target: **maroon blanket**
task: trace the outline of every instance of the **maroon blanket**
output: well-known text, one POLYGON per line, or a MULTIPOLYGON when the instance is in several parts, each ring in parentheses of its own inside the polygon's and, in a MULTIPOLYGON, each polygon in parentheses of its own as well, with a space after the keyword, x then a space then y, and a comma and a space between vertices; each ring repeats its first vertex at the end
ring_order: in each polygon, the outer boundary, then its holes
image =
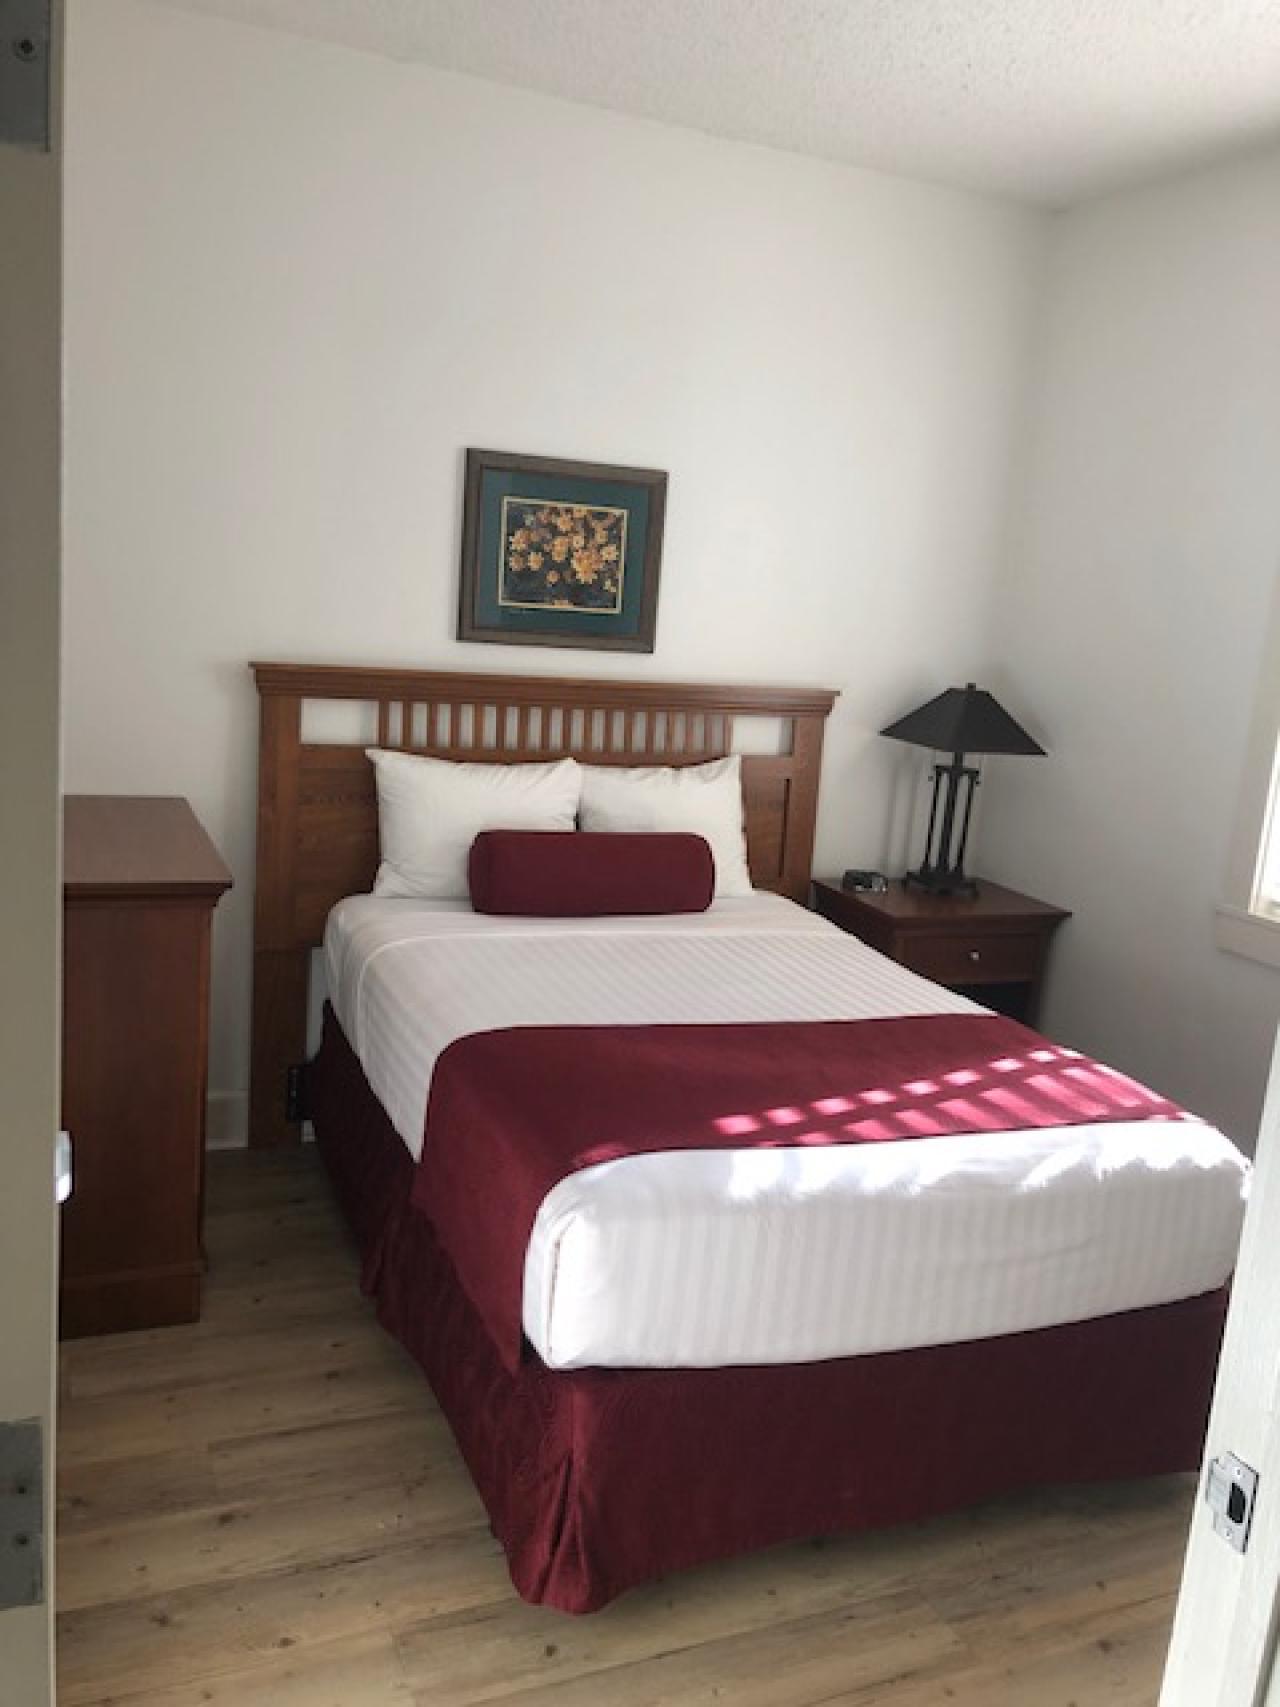
POLYGON ((427 1214, 508 1369, 518 1368, 522 1349, 522 1300, 525 1254, 539 1205, 554 1185, 575 1171, 624 1156, 657 1151, 861 1143, 1124 1120, 1188 1118, 1177 1107, 1123 1076, 1006 1019, 987 1015, 945 1015, 860 1021, 673 1026, 528 1027, 480 1033, 458 1040, 442 1053, 434 1073, 412 1202, 427 1214))
POLYGON ((1124 1479, 1194 1468, 1200 1459, 1226 1302, 1225 1290, 1183 1302, 993 1339, 802 1364, 704 1369, 548 1369, 531 1353, 514 1372, 505 1366, 425 1218, 408 1204, 415 1165, 367 1082, 331 1011, 326 1009, 323 1044, 307 1081, 319 1147, 359 1244, 365 1284, 381 1320, 425 1369, 506 1552, 513 1581, 524 1598, 575 1613, 597 1608, 628 1587, 680 1568, 783 1542, 924 1517, 1025 1486, 1124 1479))

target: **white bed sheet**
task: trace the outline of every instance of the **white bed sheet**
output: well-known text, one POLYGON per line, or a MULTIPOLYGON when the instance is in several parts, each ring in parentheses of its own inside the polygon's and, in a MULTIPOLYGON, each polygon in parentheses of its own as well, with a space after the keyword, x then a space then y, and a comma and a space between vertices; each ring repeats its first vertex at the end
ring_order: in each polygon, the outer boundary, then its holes
MULTIPOLYGON (((600 1164, 560 1182, 543 1201, 527 1251, 523 1306, 525 1333, 548 1366, 699 1366, 806 1361, 989 1337, 1188 1298, 1221 1285, 1231 1273, 1240 1231, 1248 1164, 1227 1138, 1204 1124, 1138 1122, 867 1145, 645 1154, 600 1164)), ((459 1036, 508 1026, 848 1019, 980 1010, 975 1004, 909 972, 802 908, 760 893, 683 917, 529 920, 475 915, 467 903, 347 898, 332 911, 324 939, 329 996, 372 1087, 411 1153, 420 1154, 430 1076, 440 1052, 459 1036)))

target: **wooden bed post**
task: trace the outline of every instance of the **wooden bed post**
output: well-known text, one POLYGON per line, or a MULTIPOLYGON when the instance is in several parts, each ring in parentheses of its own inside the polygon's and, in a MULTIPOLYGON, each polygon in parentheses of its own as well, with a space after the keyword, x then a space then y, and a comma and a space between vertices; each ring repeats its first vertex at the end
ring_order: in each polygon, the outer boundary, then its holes
POLYGON ((260 681, 260 738, 249 1117, 250 1147, 273 1147, 301 1142, 301 1124, 288 1118, 286 1102, 289 1068, 303 1061, 306 1047, 308 947, 297 945, 294 928, 294 896, 302 701, 299 695, 274 692, 260 681))
POLYGON ((792 724, 792 769, 788 784, 786 815, 788 830, 784 845, 780 890, 801 905, 808 905, 811 877, 825 721, 825 717, 795 717, 792 724))

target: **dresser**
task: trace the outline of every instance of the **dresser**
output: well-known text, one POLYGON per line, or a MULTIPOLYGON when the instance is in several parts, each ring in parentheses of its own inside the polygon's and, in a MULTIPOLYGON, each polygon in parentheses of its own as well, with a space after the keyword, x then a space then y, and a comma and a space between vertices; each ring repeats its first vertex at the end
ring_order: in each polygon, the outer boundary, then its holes
POLYGON ((1033 1025, 1038 1015, 1052 935, 1070 915, 1066 910, 982 879, 975 895, 934 895, 893 881, 884 893, 844 890, 838 882, 819 880, 814 883, 814 906, 827 918, 892 959, 1001 1013, 1033 1025))
POLYGON ((73 1140, 74 1192, 63 1208, 61 1238, 61 1332, 68 1337, 192 1321, 199 1316, 202 1262, 201 1238, 212 910, 232 882, 228 870, 185 799, 71 795, 64 801, 64 978, 62 1119, 73 1140))

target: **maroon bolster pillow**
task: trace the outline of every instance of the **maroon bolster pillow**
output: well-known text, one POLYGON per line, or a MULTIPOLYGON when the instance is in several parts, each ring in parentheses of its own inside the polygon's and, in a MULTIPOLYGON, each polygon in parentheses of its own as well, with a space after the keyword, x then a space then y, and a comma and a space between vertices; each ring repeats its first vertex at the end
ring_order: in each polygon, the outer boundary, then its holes
POLYGON ((712 901, 715 873, 712 853, 704 837, 690 833, 660 833, 488 830, 477 834, 469 854, 468 877, 473 908, 479 913, 553 917, 704 912, 712 901))

